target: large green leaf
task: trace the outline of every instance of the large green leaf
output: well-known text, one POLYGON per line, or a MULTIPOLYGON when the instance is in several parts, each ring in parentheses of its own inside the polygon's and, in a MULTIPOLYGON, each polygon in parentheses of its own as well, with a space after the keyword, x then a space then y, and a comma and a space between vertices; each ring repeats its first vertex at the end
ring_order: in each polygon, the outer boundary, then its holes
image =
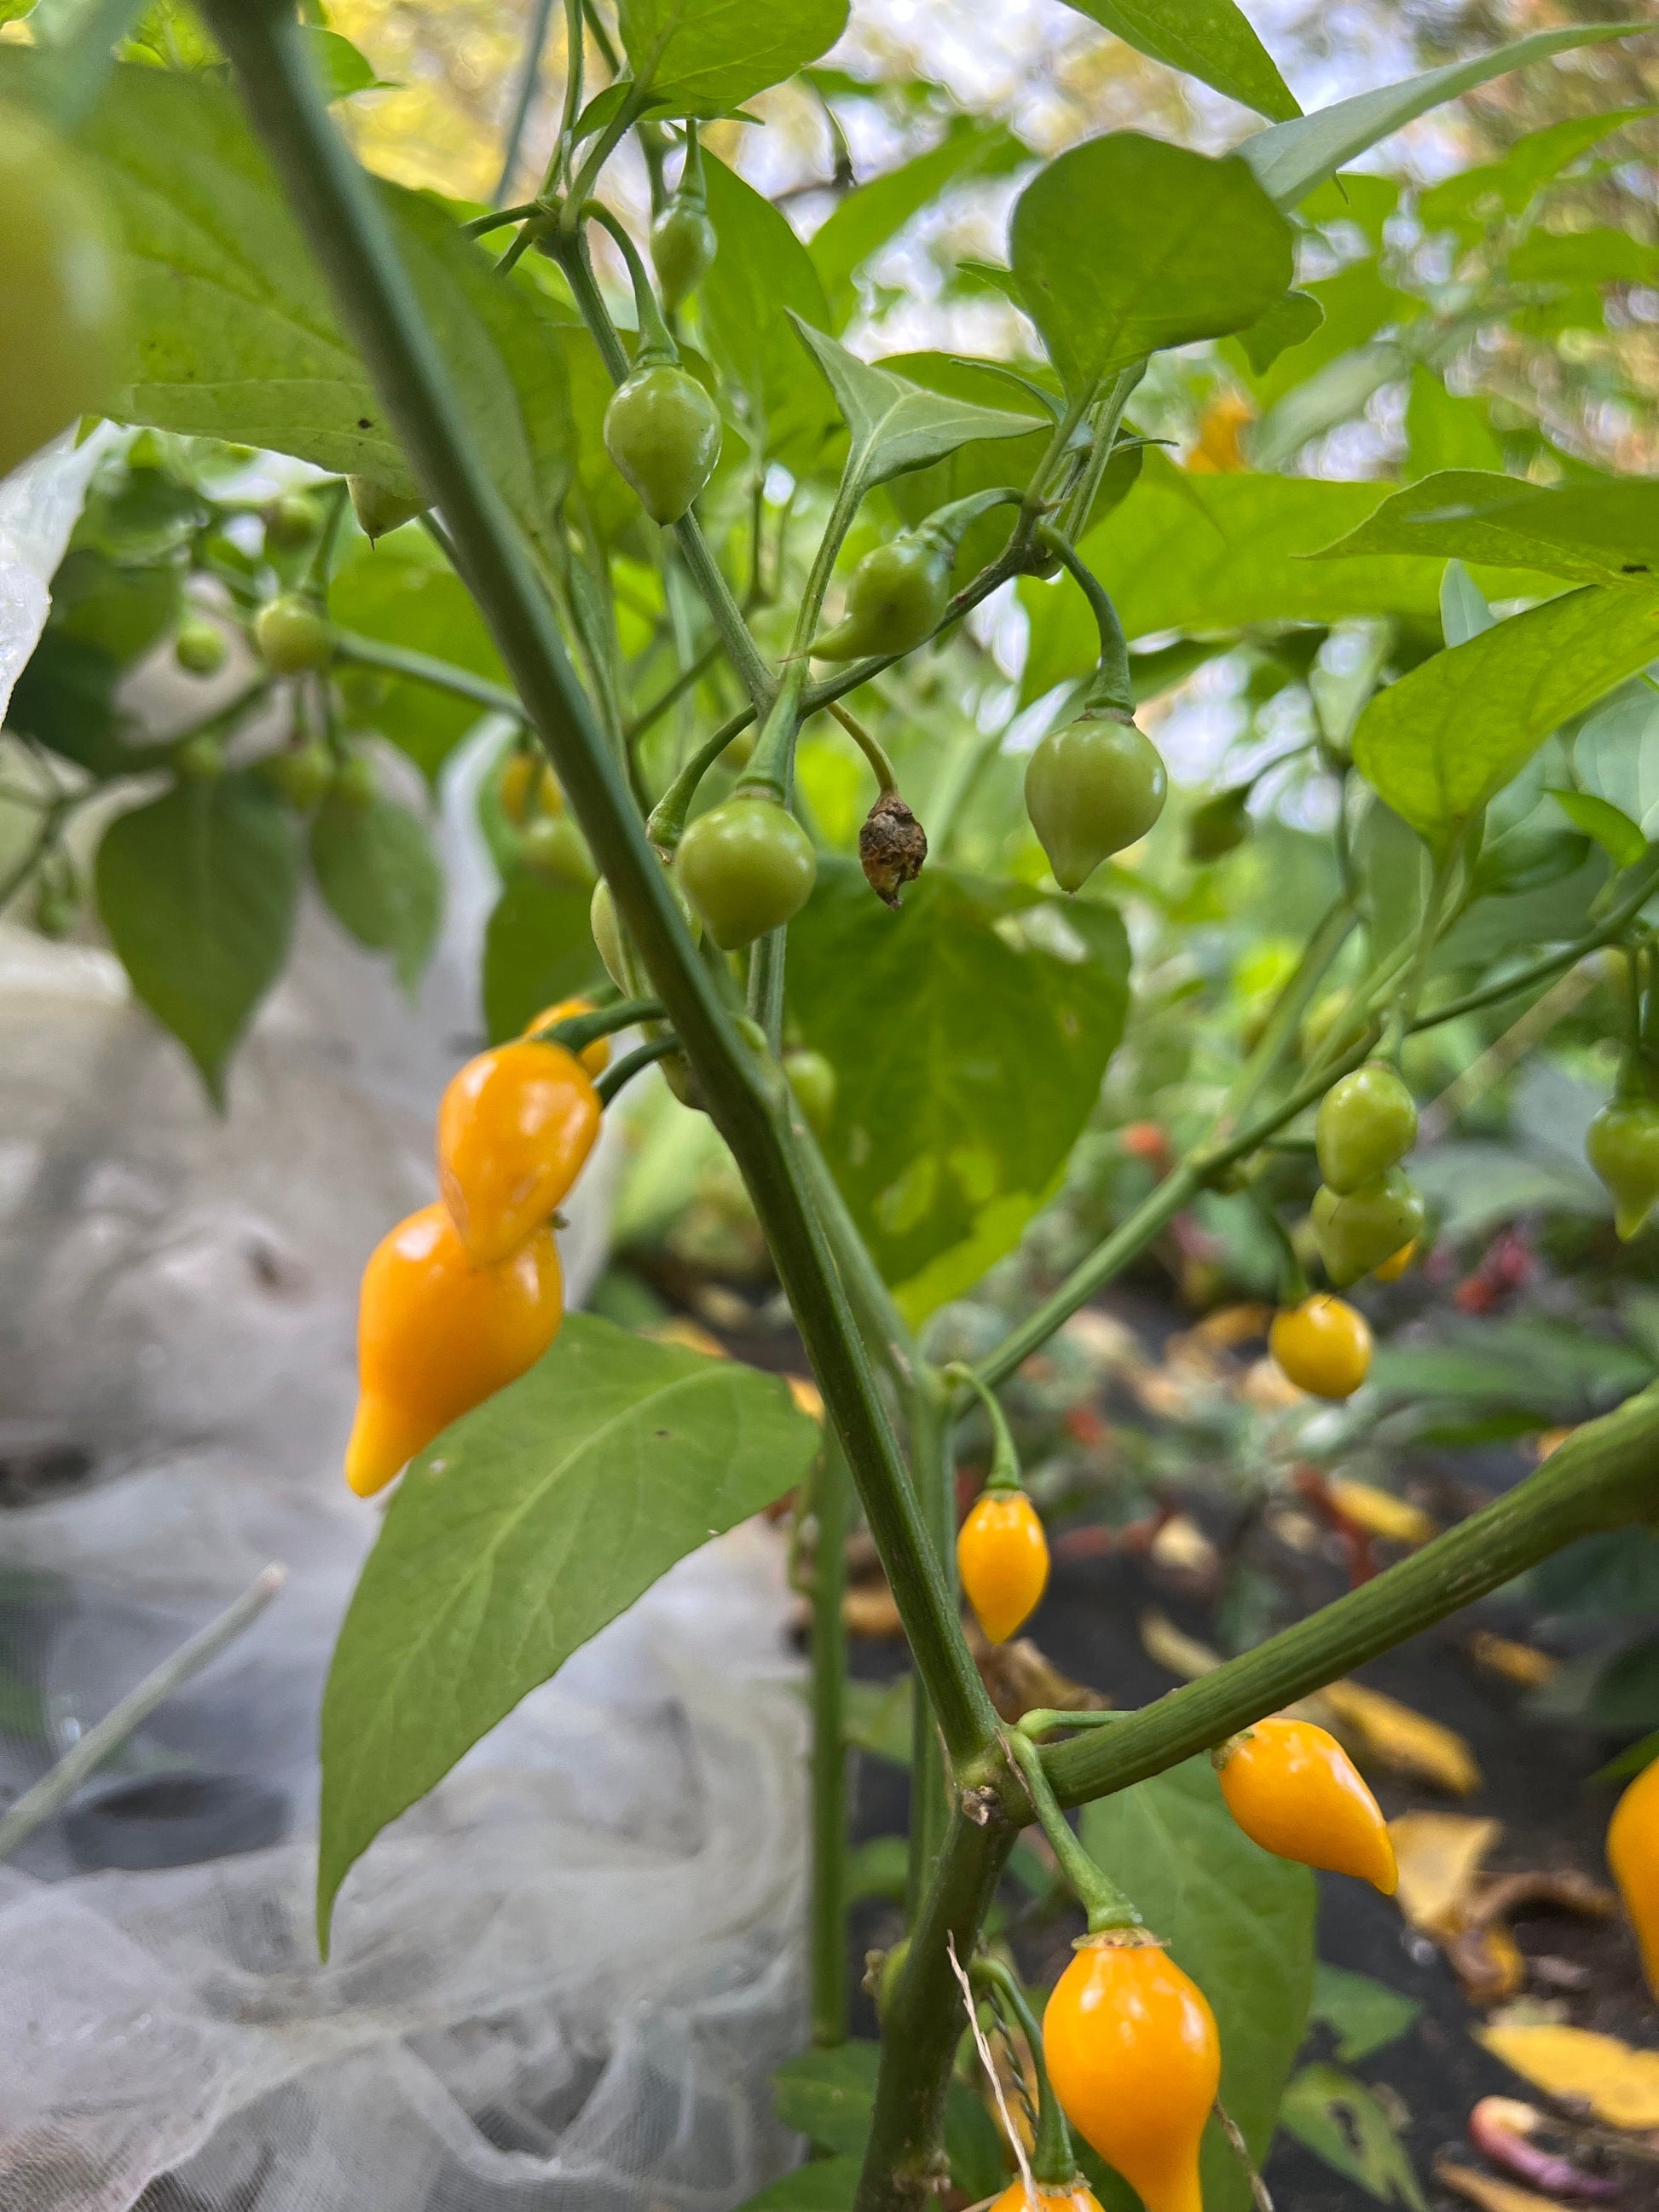
POLYGON ((811 258, 781 210, 712 155, 704 155, 708 206, 720 243, 715 259, 702 281, 698 295, 709 350, 726 378, 742 397, 752 445, 763 459, 785 453, 803 465, 809 465, 837 424, 833 407, 818 379, 804 373, 799 346, 786 310, 818 328, 828 328, 831 315, 811 258))
POLYGON ((1490 53, 1436 69, 1401 82, 1364 93, 1302 118, 1277 124, 1244 141, 1240 151, 1273 200, 1283 208, 1295 207, 1314 187, 1363 152, 1430 110, 1500 75, 1580 46, 1638 33, 1652 27, 1628 21, 1621 24, 1581 25, 1537 33, 1490 53))
POLYGON ((1533 230, 1509 256, 1508 273, 1517 283, 1596 286, 1618 283, 1651 284, 1659 268, 1659 248, 1644 243, 1620 228, 1603 227, 1566 232, 1533 230))
POLYGON ((810 252, 832 310, 831 329, 841 330, 850 319, 858 302, 854 275, 871 256, 892 240, 917 213, 935 203, 945 190, 969 179, 1004 174, 1030 158, 1029 150, 1003 124, 980 117, 954 116, 939 143, 848 193, 812 236, 810 252))
POLYGON ((1128 951, 1119 916, 1104 903, 1043 897, 1020 886, 988 884, 930 868, 906 894, 903 909, 894 915, 873 899, 856 865, 834 860, 822 864, 817 891, 790 933, 789 1000, 805 1042, 827 1054, 838 1073, 838 1106, 826 1142, 830 1165, 884 1272, 914 1319, 966 1288, 1010 1248, 1052 1188, 1094 1103, 1124 1018, 1128 951))
POLYGON ((1504 450, 1492 430, 1485 403, 1475 397, 1452 393, 1435 374, 1419 363, 1413 368, 1406 420, 1407 443, 1407 477, 1414 482, 1448 470, 1502 471, 1504 450))
MULTIPOLYGON (((413 530, 383 540, 372 549, 366 544, 336 573, 330 587, 329 612, 341 629, 384 643, 408 647, 501 684, 507 683, 504 665, 471 595, 425 532, 413 530)), ((422 683, 342 664, 338 674, 352 712, 361 722, 377 727, 432 779, 453 747, 477 725, 483 711, 478 705, 422 683)))
POLYGON ((1320 1961, 1316 1963, 1310 2016, 1331 2028, 1337 2038, 1336 2056, 1345 2063, 1357 2063, 1404 2035, 1421 2014, 1422 2004, 1370 1976, 1320 1961))
POLYGON ((862 2166, 860 2157, 833 2157, 811 2160, 766 2186, 738 2208, 738 2212, 850 2212, 862 2166))
MULTIPOLYGON (((1200 1985, 1216 2015, 1223 2057, 1220 2099, 1243 2133, 1259 2167, 1266 2155, 1282 2090, 1304 2034, 1312 1988, 1316 1887, 1309 1870, 1269 1855, 1245 1837, 1229 1814, 1210 1760, 1202 1756, 1084 1809, 1081 1831, 1085 1845, 1123 1887, 1181 1966, 1200 1985)), ((1249 2212, 1248 2181, 1215 2124, 1205 2137, 1202 2172, 1206 2212, 1249 2212)))
MULTIPOLYGON (((120 226, 132 297, 133 370, 110 410, 119 419, 272 448, 331 469, 360 471, 405 495, 416 488, 358 357, 337 329, 323 281, 228 84, 218 76, 119 65, 79 135, 102 177, 120 226)), ((386 185, 380 189, 411 277, 454 374, 479 452, 527 530, 544 536, 570 468, 569 422, 552 332, 556 311, 528 285, 502 284, 439 204, 386 185)))
POLYGON ((970 441, 1023 436, 1036 426, 1037 417, 981 405, 924 389, 880 365, 866 362, 792 312, 794 328, 828 381, 851 438, 848 474, 863 489, 938 460, 970 441))
MULTIPOLYGON (((784 2063, 773 2075, 774 2102, 779 2119, 830 2154, 830 2162, 849 2166, 855 2174, 871 2126, 880 2055, 879 2044, 854 2039, 832 2048, 812 2050, 784 2063)), ((963 2080, 957 2076, 948 2086, 944 2133, 951 2183, 967 2198, 981 2200, 1000 2191, 1006 2175, 1000 2133, 984 2106, 963 2080)), ((848 2197, 826 2199, 832 2206, 848 2203, 848 2197)), ((797 2200, 772 2198, 774 2204, 797 2200)))
MULTIPOLYGON (((1440 561, 1387 557, 1328 564, 1305 557, 1369 515, 1388 492, 1386 485, 1247 474, 1188 475, 1154 449, 1146 453, 1139 483, 1121 506, 1091 532, 1079 550, 1110 593, 1130 638, 1174 629, 1214 634, 1266 621, 1325 622, 1380 614, 1433 618, 1439 613, 1440 561)), ((1068 578, 1048 583, 1027 579, 1019 589, 1032 626, 1023 696, 1026 702, 1095 666, 1098 631, 1081 593, 1068 578)), ((1550 580, 1528 572, 1480 571, 1497 598, 1549 591, 1550 580)))
POLYGON ((738 1364, 646 1340, 590 1316, 571 1315, 544 1358, 526 1376, 458 1421, 415 1461, 395 1494, 341 1629, 322 1707, 323 1789, 318 1889, 319 1930, 325 1936, 334 1898, 348 1869, 386 1825, 434 1785, 474 1743, 678 1559, 773 1500, 801 1480, 820 1444, 817 1425, 795 1409, 783 1381, 738 1364))
POLYGON ((1529 568, 1580 581, 1595 582, 1659 573, 1659 482, 1638 478, 1545 488, 1495 472, 1454 469, 1427 477, 1388 498, 1357 528, 1324 550, 1325 557, 1426 553, 1485 563, 1529 568))
POLYGON ((1069 0, 1071 4, 1144 54, 1196 77, 1242 104, 1275 120, 1297 117, 1302 111, 1248 19, 1233 0, 1069 0))
POLYGON ((368 949, 391 952, 400 983, 412 994, 434 950, 442 915, 445 876, 426 829, 410 809, 380 795, 367 805, 331 799, 319 810, 310 829, 310 856, 319 890, 337 921, 368 949))
POLYGON ((797 71, 835 44, 847 24, 848 0, 620 0, 617 21, 636 84, 648 87, 680 114, 719 115, 797 71))
POLYGON ((1023 298, 1068 390, 1075 392, 1158 350, 1243 329, 1255 321, 1288 290, 1292 278, 1291 234, 1245 164, 1236 157, 1217 160, 1133 132, 1117 132, 1086 142, 1051 161, 1023 192, 1012 220, 1011 260, 1023 298))
POLYGON ((180 783, 162 797, 117 817, 99 844, 94 885, 100 915, 139 998, 191 1053, 216 1103, 223 1104, 226 1062, 258 1005, 282 969, 290 940, 301 879, 299 834, 293 818, 262 778, 249 772, 180 783))
POLYGON ((1372 699, 1356 727, 1352 756, 1361 773, 1389 805, 1432 844, 1444 844, 1513 776, 1551 732, 1659 654, 1659 590, 1632 586, 1584 587, 1522 613, 1423 663, 1372 699))
POLYGON ((605 980, 589 926, 590 892, 579 885, 560 882, 522 866, 509 877, 486 927, 482 984, 486 1026, 492 1042, 515 1036, 540 1009, 570 996, 580 994, 605 980))

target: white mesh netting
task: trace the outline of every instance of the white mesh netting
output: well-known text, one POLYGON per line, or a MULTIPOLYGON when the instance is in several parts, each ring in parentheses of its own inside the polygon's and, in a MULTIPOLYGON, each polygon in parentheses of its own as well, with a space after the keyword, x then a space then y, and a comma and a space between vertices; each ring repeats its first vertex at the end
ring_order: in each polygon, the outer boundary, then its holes
MULTIPOLYGON (((483 1743, 443 1786, 374 1846, 342 1893, 331 1964, 319 1966, 312 1932, 316 1712, 331 1643, 377 1516, 346 1494, 337 1471, 352 1405, 354 1280, 384 1228, 431 1194, 431 1109, 474 1030, 477 934, 489 890, 468 806, 488 741, 457 764, 445 805, 453 901, 446 941, 412 1017, 388 974, 313 908, 303 915, 292 965, 237 1061, 228 1119, 215 1120, 180 1050, 132 1006, 110 957, 0 925, 0 1803, 274 1559, 292 1578, 250 1634, 161 1710, 70 1807, 0 1869, 0 2212, 724 2212, 787 2163, 790 2143, 770 2118, 767 2075, 799 2038, 803 1721, 781 1633, 786 1600, 775 1540, 746 1528, 685 1562, 483 1743)), ((589 1164, 564 1243, 574 1295, 601 1265, 615 1147, 589 1164)), ((55 562, 58 514, 31 557, 55 562)))

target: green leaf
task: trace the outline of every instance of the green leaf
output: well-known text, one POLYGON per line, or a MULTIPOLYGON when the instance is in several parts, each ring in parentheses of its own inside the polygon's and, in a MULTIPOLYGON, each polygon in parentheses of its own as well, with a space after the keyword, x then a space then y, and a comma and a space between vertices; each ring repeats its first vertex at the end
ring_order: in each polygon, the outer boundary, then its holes
POLYGON ((1316 185, 1363 152, 1435 107, 1497 76, 1580 46, 1638 33, 1651 26, 1631 23, 1581 26, 1537 33, 1486 55, 1449 64, 1394 85, 1364 93, 1303 118, 1275 124, 1244 142, 1240 151, 1276 204, 1293 208, 1316 185))
POLYGON ((121 666, 101 649, 66 636, 49 624, 14 688, 5 717, 9 731, 27 735, 101 779, 130 775, 143 756, 123 740, 114 696, 123 672, 121 666))
MULTIPOLYGON (((357 356, 337 327, 325 284, 228 86, 219 76, 120 65, 78 136, 100 172, 121 227, 131 295, 132 375, 110 407, 117 419, 276 449, 331 470, 360 471, 406 495, 417 489, 357 356)), ((430 326, 449 360, 478 451, 525 528, 544 544, 570 471, 569 416, 559 370, 556 309, 527 284, 502 283, 440 204, 386 184, 379 190, 430 326)), ((0 89, 34 56, 8 50, 0 58, 0 89)))
POLYGON ((676 112, 720 115, 769 87, 787 78, 835 44, 847 24, 847 0, 620 0, 617 21, 635 82, 672 101, 676 112))
POLYGON ((851 1677, 845 1686, 844 1733, 847 1743, 899 1766, 908 1766, 912 1759, 914 1686, 911 1676, 905 1674, 886 1683, 851 1677))
MULTIPOLYGON (((1271 410, 1295 388, 1376 337, 1383 328, 1406 323, 1421 313, 1421 304, 1386 281, 1376 256, 1352 262, 1332 276, 1309 283, 1304 294, 1322 312, 1317 328, 1297 348, 1256 376, 1252 387, 1260 410, 1271 410)), ((1240 334, 1239 344, 1245 345, 1250 333, 1240 334)))
POLYGON ((1326 319, 1326 310, 1319 299, 1310 291, 1292 289, 1255 320, 1238 332, 1238 340, 1253 370, 1259 374, 1266 372, 1285 352, 1305 344, 1320 329, 1326 319))
POLYGON ((173 565, 119 564, 83 545, 70 551, 52 580, 52 627, 62 635, 100 650, 119 666, 129 666, 147 653, 176 624, 183 603, 183 573, 173 565))
POLYGON ((315 24, 302 25, 301 33, 327 99, 331 101, 364 91, 392 88, 390 81, 381 79, 366 57, 344 35, 315 24))
POLYGON ((1413 367, 1407 411, 1407 478, 1417 481, 1449 470, 1501 471, 1504 461, 1503 448, 1492 429, 1484 404, 1476 398, 1451 393, 1432 372, 1419 363, 1413 367))
POLYGON ((1594 839, 1620 868, 1631 867, 1643 859, 1648 846, 1641 828, 1627 814, 1609 801, 1586 792, 1550 787, 1550 794, 1576 826, 1594 839))
POLYGON ((1518 771, 1547 736, 1659 653, 1659 595, 1653 589, 1613 586, 1577 590, 1515 617, 1421 665, 1372 699, 1357 726, 1353 741, 1354 763, 1381 797, 1431 844, 1443 844, 1518 771))
POLYGON ((1301 109, 1247 18, 1232 0, 1070 0, 1070 3, 1140 52, 1197 78, 1244 106, 1276 120, 1300 116, 1301 109))
POLYGON ((812 258, 781 211, 714 157, 704 154, 708 208, 720 240, 719 252, 698 292, 709 353, 743 401, 752 447, 760 459, 785 455, 801 467, 810 466, 838 425, 831 405, 818 380, 804 372, 788 313, 820 329, 830 326, 830 309, 812 258))
POLYGON ((318 811, 310 831, 310 857, 318 887, 327 906, 343 927, 368 949, 392 952, 399 982, 412 995, 435 947, 443 912, 444 874, 425 826, 408 807, 379 795, 368 806, 331 799, 318 811))
POLYGON ((830 1058, 839 1082, 838 1107, 825 1145, 832 1170, 884 1274, 913 1320, 968 1286, 1011 1247, 1054 1185, 1097 1097, 1101 1079, 1121 1033, 1126 1000, 1127 946, 1116 910, 1095 900, 1067 901, 929 868, 894 915, 874 901, 855 863, 824 860, 812 900, 791 928, 789 994, 804 1042, 830 1058))
POLYGON ((908 1846, 906 1838, 897 1835, 884 1835, 854 1846, 848 1853, 847 1869, 847 1898, 851 1904, 874 1898, 902 1904, 905 1894, 908 1878, 908 1846))
POLYGON ((1367 2086, 1331 2065, 1316 2064, 1303 2069, 1285 2089, 1280 2118, 1285 2128, 1321 2160, 1384 2204, 1402 2204, 1412 2212, 1428 2212, 1410 2160, 1386 2112, 1367 2086))
MULTIPOLYGON (((1215 2013, 1223 2056, 1220 2100, 1243 2131, 1258 2168, 1265 2158, 1284 2084, 1303 2038, 1310 1996, 1316 1887, 1308 1869, 1268 1855, 1243 1835, 1228 1812, 1208 1757, 1199 1757, 1083 1810, 1081 1832, 1085 1846, 1114 1876, 1168 1944, 1172 1958, 1200 1984, 1215 2013)), ((1205 2140, 1202 2173, 1206 2212, 1249 2212, 1249 2181, 1213 2123, 1205 2140)))
MULTIPOLYGON (((336 573, 330 587, 329 614, 341 629, 380 642, 409 647, 505 686, 505 667, 471 596, 425 532, 411 532, 361 550, 336 573)), ((476 704, 422 683, 341 663, 337 675, 356 720, 379 729, 433 780, 448 754, 478 722, 484 710, 476 704)))
POLYGON ((1441 623, 1443 643, 1449 647, 1461 645, 1493 627, 1497 619, 1488 601, 1461 560, 1447 561, 1441 587, 1441 623))
POLYGON ((323 1784, 318 1892, 319 1934, 325 1940, 333 1900, 346 1872, 386 1825, 432 1788, 470 1747, 681 1558, 769 1503, 801 1480, 821 1443, 817 1423, 795 1410, 785 1383, 748 1367, 638 1338, 588 1315, 568 1316, 553 1346, 529 1373, 459 1420, 415 1460, 394 1495, 341 1629, 323 1702, 323 1784))
POLYGON ((1517 283, 1599 286, 1617 283, 1650 284, 1659 266, 1659 248, 1645 245, 1624 230, 1603 227, 1570 232, 1532 231, 1509 256, 1508 274, 1517 283))
POLYGON ((1025 303, 1069 392, 1081 393, 1102 378, 1158 350, 1247 328, 1284 296, 1292 281, 1291 232, 1237 157, 1217 160, 1128 131, 1087 141, 1050 162, 1026 188, 1015 209, 1011 231, 1011 260, 1025 303))
POLYGON ((848 472, 863 489, 941 459, 971 441, 1018 437, 1037 427, 1036 418, 981 406, 925 390, 880 365, 866 363, 791 310, 791 321, 830 385, 852 439, 848 472))
POLYGON ((486 927, 483 974, 483 991, 486 1024, 492 1043, 516 1036, 540 1009, 599 985, 605 977, 589 927, 590 891, 521 868, 508 878, 486 927))
POLYGON ((1331 2027, 1337 2035, 1337 2057, 1345 2063, 1357 2063, 1405 2034, 1421 2014, 1421 2004, 1373 1978, 1318 1960, 1315 1966, 1310 2017, 1331 2027))
POLYGON ((225 1065, 258 1005, 283 968, 291 936, 301 879, 299 836, 291 817, 263 780, 250 772, 180 783, 161 798, 118 817, 100 842, 95 865, 95 894, 100 918, 140 999, 189 1050, 216 1104, 223 1107, 225 1065))
MULTIPOLYGON (((1500 161, 1455 173, 1419 196, 1417 210, 1426 229, 1465 226, 1474 211, 1489 200, 1510 216, 1522 213, 1541 186, 1613 132, 1656 111, 1650 105, 1594 115, 1572 116, 1524 135, 1508 149, 1500 161)), ((1479 223, 1470 226, 1470 235, 1479 235, 1479 223)))
POLYGON ((1573 760, 1579 787, 1612 803, 1637 823, 1646 838, 1659 834, 1659 696, 1643 682, 1620 692, 1581 724, 1573 745, 1573 760))
POLYGON ((833 2048, 811 2051, 783 2063, 772 2075, 773 2104, 779 2121, 830 2151, 851 2157, 861 2153, 869 2132, 880 2052, 878 2044, 866 2040, 850 2040, 833 2048))
POLYGON ((738 2212, 850 2212, 861 2168, 861 2160, 844 2157, 811 2161, 767 2186, 738 2209, 738 2212))
POLYGON ((869 258, 899 234, 912 217, 937 201, 948 188, 968 180, 1006 174, 1030 158, 1029 149, 1000 122, 957 114, 938 144, 846 194, 813 235, 809 250, 833 313, 825 326, 839 331, 850 319, 858 303, 854 274, 869 258))
POLYGON ((1322 551, 1322 557, 1431 553, 1481 562, 1528 568, 1585 583, 1659 573, 1659 482, 1639 478, 1547 488, 1486 471, 1458 469, 1432 474, 1389 497, 1355 530, 1322 551))

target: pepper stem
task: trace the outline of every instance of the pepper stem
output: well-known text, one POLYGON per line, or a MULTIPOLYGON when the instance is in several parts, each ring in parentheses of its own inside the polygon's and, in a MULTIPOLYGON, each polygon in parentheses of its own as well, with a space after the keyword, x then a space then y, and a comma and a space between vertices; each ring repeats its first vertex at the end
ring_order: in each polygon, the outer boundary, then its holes
POLYGON ((896 776, 889 757, 878 741, 840 702, 829 702, 829 713, 852 737, 861 750, 877 778, 881 797, 896 791, 896 776))
POLYGON ((1100 710, 1132 720, 1135 703, 1126 636, 1111 599, 1064 536, 1048 525, 1039 525, 1036 533, 1038 542, 1060 560, 1085 594, 1096 619, 1100 640, 1100 658, 1097 674, 1085 697, 1082 711, 1100 710))
POLYGON ((1087 1853, 1067 1822, 1049 1784, 1039 1751, 1029 1739, 1015 1731, 1004 1735, 1003 1741, 1023 1773, 1036 1814, 1066 1880, 1084 1907, 1090 1935, 1145 1926, 1143 1917, 1121 1889, 1087 1853))
POLYGON ((785 805, 788 803, 793 749, 800 720, 800 700, 808 673, 808 663, 803 656, 787 661, 778 693, 758 735, 750 759, 737 786, 738 792, 767 795, 785 805))
POLYGON ((582 217, 599 222, 614 240, 627 265, 635 295, 639 342, 633 365, 635 368, 659 363, 678 365, 679 353, 661 312, 641 258, 628 231, 617 216, 599 201, 589 200, 583 204, 582 217))
POLYGON ((672 858, 682 836, 691 801, 702 780, 732 743, 734 732, 727 726, 721 726, 695 752, 650 813, 646 826, 651 842, 664 854, 672 858))
POLYGON ((994 1438, 993 1462, 984 1486, 988 1492, 1018 1492, 1023 1487, 1018 1456, 1006 1419, 995 1395, 971 1369, 963 1363, 953 1363, 943 1370, 943 1379, 950 1383, 968 1385, 980 1399, 989 1418, 994 1438))
POLYGON ((675 191, 675 198, 683 204, 702 209, 706 208, 706 186, 700 137, 695 122, 690 122, 685 133, 684 161, 675 191))
POLYGON ((1037 2118, 1031 2163, 1033 2180, 1042 2188, 1064 2189, 1077 2182, 1079 2172, 1065 2116, 1048 2075, 1041 2030, 1017 1975, 1000 1960, 980 1955, 969 1966, 970 1980, 987 1988, 997 2009, 1012 2014, 1030 2050, 1037 2089, 1037 2118))

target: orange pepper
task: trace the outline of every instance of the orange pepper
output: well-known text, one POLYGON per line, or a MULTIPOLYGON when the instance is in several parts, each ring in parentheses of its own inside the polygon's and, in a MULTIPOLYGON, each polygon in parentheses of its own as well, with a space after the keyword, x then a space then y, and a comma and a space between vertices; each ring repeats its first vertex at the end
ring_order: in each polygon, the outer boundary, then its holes
POLYGON ((1384 1895, 1394 1895, 1399 1883, 1394 1844, 1375 1797, 1335 1738, 1313 1723, 1274 1716, 1255 1723, 1215 1753, 1223 1795, 1238 1826, 1262 1848, 1281 1857, 1368 1880, 1384 1895))
POLYGON ((988 1639, 1000 1644, 1013 1635, 1035 1609, 1046 1589, 1051 1560, 1042 1520, 1023 1491, 993 1487, 983 1492, 962 1523, 957 1540, 957 1560, 962 1585, 988 1639))
POLYGON ((597 1135, 602 1109, 590 1077, 575 1058, 556 1045, 520 1040, 476 1056, 451 1079, 440 1104, 437 1126, 439 1178, 443 1198, 472 1261, 480 1267, 509 1259, 544 1224, 571 1187, 597 1135))
POLYGON ((526 1372, 551 1344, 562 1318, 562 1284, 557 1252, 550 1231, 542 1227, 508 1262, 480 1269, 471 1262, 445 1206, 435 1203, 405 1218, 380 1243, 365 1269, 361 1290, 358 1336, 360 1397, 344 1463, 347 1481, 359 1495, 372 1495, 453 1420, 526 1372))

